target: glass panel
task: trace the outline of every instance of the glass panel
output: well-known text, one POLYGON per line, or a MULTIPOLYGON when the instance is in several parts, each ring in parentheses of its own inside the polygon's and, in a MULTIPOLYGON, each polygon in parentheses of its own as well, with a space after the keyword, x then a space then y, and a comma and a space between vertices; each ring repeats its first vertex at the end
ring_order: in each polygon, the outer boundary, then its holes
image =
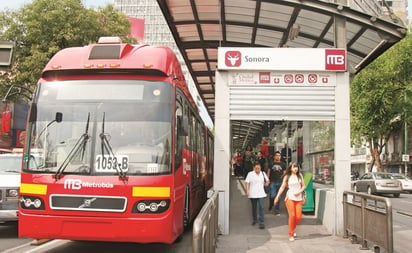
POLYGON ((38 173, 57 173, 103 174, 112 175, 121 172, 131 175, 160 174, 170 173, 171 115, 171 87, 169 83, 137 80, 80 80, 76 81, 52 82, 41 83, 35 101, 36 110, 32 110, 31 121, 29 125, 30 138, 29 143, 29 155, 26 159, 26 169, 38 173), (75 96, 71 86, 77 87, 82 94, 80 98, 75 96), (31 156, 43 158, 44 163, 35 163, 31 156), (118 92, 110 96, 111 91, 119 88, 118 92), (56 114, 60 114, 62 119, 57 119, 56 114))
MULTIPOLYGON (((262 163, 267 163, 270 169, 273 167, 274 153, 278 150, 281 154, 281 161, 287 165, 291 162, 295 162, 299 164, 302 172, 311 173, 313 182, 323 184, 334 185, 334 179, 335 170, 334 161, 334 147, 335 131, 334 126, 335 122, 331 121, 232 121, 232 148, 234 155, 238 150, 243 158, 247 145, 251 145, 255 154, 260 151, 264 140, 269 148, 269 155, 262 163)), ((239 176, 246 176, 247 170, 242 164, 235 163, 232 167, 233 171, 232 173, 239 176)), ((256 155, 251 159, 256 160, 262 159, 256 155)))

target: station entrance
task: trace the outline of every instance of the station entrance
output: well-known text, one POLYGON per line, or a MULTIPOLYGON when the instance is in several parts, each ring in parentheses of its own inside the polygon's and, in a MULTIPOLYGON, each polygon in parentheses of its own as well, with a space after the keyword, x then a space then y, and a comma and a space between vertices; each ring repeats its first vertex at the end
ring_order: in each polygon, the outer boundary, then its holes
MULTIPOLYGON (((335 193, 328 209, 334 217, 342 210, 338 203, 344 190, 348 190, 350 185, 350 142, 349 107, 349 75, 346 71, 346 52, 342 49, 299 49, 277 48, 218 48, 218 70, 216 74, 216 103, 215 130, 215 168, 221 167, 222 161, 230 161, 235 151, 243 151, 249 144, 255 151, 259 151, 263 141, 267 142, 270 155, 279 150, 286 162, 298 162, 304 172, 309 173, 312 180, 318 180, 334 186, 335 193), (339 181, 334 179, 340 177, 339 181)), ((215 176, 215 189, 219 191, 219 224, 223 233, 228 232, 229 182, 232 171, 215 176)))

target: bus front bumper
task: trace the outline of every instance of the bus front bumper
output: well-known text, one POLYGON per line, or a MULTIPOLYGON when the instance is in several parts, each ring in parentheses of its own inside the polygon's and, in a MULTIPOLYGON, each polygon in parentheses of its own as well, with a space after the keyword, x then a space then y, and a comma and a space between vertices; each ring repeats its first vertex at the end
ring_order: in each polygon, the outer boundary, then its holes
POLYGON ((173 218, 171 214, 162 217, 158 219, 128 218, 94 217, 70 216, 57 216, 37 215, 27 214, 19 212, 19 237, 27 237, 37 239, 62 239, 75 240, 98 241, 128 242, 149 243, 155 242, 164 243, 173 243, 183 231, 183 228, 179 229, 175 229, 172 222, 173 218))

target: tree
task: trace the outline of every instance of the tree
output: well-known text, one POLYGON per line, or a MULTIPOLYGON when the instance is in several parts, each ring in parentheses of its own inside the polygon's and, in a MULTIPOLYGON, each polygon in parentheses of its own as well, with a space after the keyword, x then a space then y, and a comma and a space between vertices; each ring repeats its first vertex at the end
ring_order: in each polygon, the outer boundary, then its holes
POLYGON ((52 56, 61 49, 68 47, 84 46, 90 43, 94 43, 102 36, 118 36, 127 42, 135 42, 135 40, 126 36, 130 33, 130 25, 126 16, 118 11, 111 5, 95 10, 85 8, 82 4, 80 0, 33 0, 33 2, 24 6, 15 12, 6 11, 0 13, 0 40, 13 41, 16 43, 16 47, 13 64, 10 72, 4 73, 0 78, 0 94, 4 95, 10 85, 17 84, 25 87, 32 91, 43 68, 52 56))
POLYGON ((351 126, 352 142, 357 143, 364 139, 369 145, 373 160, 370 171, 375 164, 378 171, 382 171, 380 156, 391 136, 400 130, 404 121, 409 122, 411 117, 412 106, 410 100, 412 88, 411 84, 412 78, 411 72, 412 68, 412 38, 409 33, 404 39, 383 54, 358 74, 353 80, 351 84, 351 126))

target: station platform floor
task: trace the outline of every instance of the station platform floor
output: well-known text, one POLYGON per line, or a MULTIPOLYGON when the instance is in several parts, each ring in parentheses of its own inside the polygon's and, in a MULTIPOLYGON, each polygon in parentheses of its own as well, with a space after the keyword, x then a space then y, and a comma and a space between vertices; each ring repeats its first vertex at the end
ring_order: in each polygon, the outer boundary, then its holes
POLYGON ((252 226, 252 215, 251 204, 245 193, 245 187, 243 178, 232 176, 230 182, 230 200, 229 235, 219 235, 217 239, 217 244, 216 253, 266 253, 270 252, 283 253, 353 253, 360 252, 364 253, 373 252, 373 249, 363 250, 360 244, 352 243, 349 238, 345 238, 342 236, 335 236, 330 233, 324 225, 322 225, 314 215, 304 213, 303 218, 296 231, 297 235, 294 241, 289 241, 288 235, 287 214, 284 204, 281 204, 281 212, 280 216, 275 216, 273 212, 268 210, 269 199, 265 201, 265 228, 260 230, 258 225, 252 226))

